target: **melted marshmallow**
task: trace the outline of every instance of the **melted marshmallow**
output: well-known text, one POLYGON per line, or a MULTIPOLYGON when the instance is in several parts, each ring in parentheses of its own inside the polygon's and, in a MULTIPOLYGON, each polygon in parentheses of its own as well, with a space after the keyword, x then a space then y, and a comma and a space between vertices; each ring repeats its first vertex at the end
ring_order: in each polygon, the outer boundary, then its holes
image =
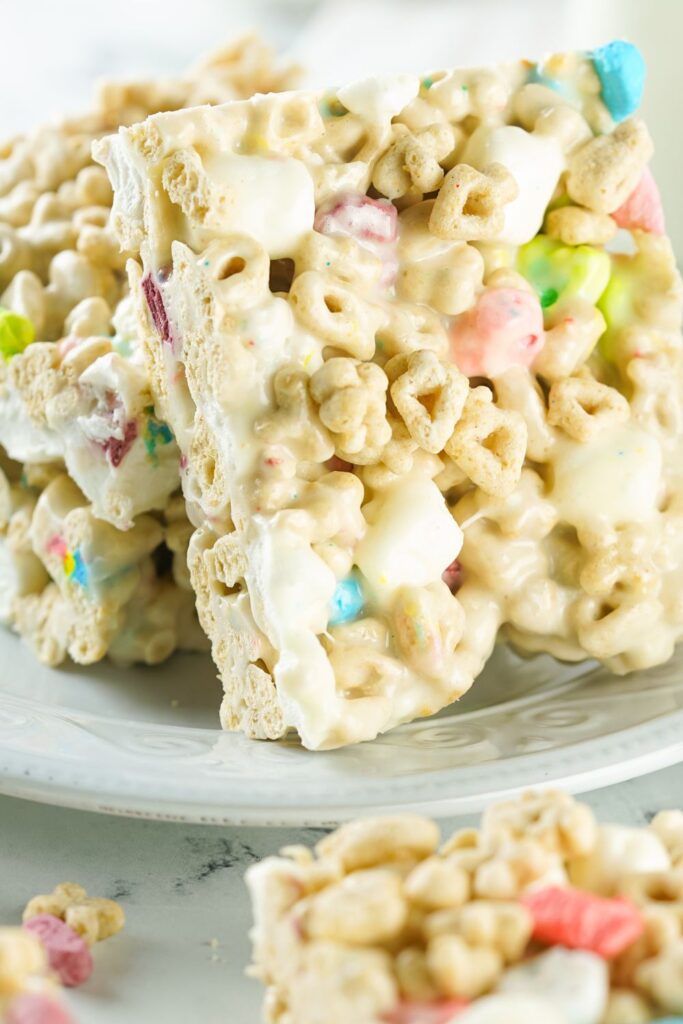
POLYGON ((504 227, 496 241, 520 246, 531 240, 541 228, 546 210, 565 165, 565 158, 559 142, 550 136, 532 134, 517 126, 499 126, 492 128, 482 125, 472 135, 468 141, 462 158, 463 162, 482 170, 492 163, 502 164, 513 176, 519 189, 518 197, 504 207, 504 227))
POLYGON ((63 441, 55 431, 38 424, 30 417, 23 399, 14 387, 8 386, 0 404, 0 443, 11 458, 18 462, 56 462, 63 456, 63 441))
MULTIPOLYGON (((555 948, 505 972, 498 985, 499 992, 533 995, 547 1001, 550 1005, 562 1009, 568 1024, 600 1024, 607 1004, 609 979, 606 962, 600 957, 590 952, 570 950, 560 947, 555 948)), ((547 1019, 529 1017, 529 1021, 536 1020, 547 1019)))
POLYGON ((368 121, 377 122, 389 121, 403 110, 406 105, 419 94, 420 82, 418 76, 407 74, 384 74, 353 82, 338 90, 337 97, 347 109, 368 121))
POLYGON ((280 158, 223 153, 206 157, 204 164, 206 172, 215 187, 215 194, 220 201, 212 203, 209 218, 211 234, 215 237, 235 233, 243 233, 256 239, 273 258, 285 257, 297 248, 304 234, 312 229, 315 212, 314 184, 310 174, 303 162, 293 158, 280 158))
POLYGON ((629 522, 646 520, 656 511, 662 468, 662 452, 659 442, 651 435, 633 426, 627 425, 607 431, 587 444, 566 440, 559 442, 562 447, 554 462, 554 482, 550 498, 558 507, 562 519, 576 527, 601 518, 614 526, 629 522))
POLYGON ((366 534, 356 550, 357 564, 380 599, 387 596, 402 585, 423 586, 440 579, 443 570, 456 559, 462 547, 463 534, 450 512, 438 487, 429 478, 413 477, 398 482, 387 489, 383 496, 366 508, 366 513, 371 522, 366 534))
POLYGON ((470 1024, 569 1024, 562 1007, 556 1006, 539 996, 531 994, 515 993, 497 994, 478 999, 454 1019, 453 1024, 470 1024))

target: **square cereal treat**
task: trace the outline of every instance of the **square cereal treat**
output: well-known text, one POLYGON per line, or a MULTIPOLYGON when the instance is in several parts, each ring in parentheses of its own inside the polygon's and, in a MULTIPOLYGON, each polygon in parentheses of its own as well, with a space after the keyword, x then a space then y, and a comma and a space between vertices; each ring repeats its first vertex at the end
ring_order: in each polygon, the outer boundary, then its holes
POLYGON ((179 453, 169 426, 156 417, 145 374, 125 272, 125 261, 107 224, 113 194, 105 172, 91 162, 91 143, 105 132, 157 110, 166 110, 200 102, 217 102, 281 88, 293 80, 294 69, 278 67, 269 48, 255 36, 248 36, 206 58, 181 79, 142 82, 105 82, 99 87, 92 114, 41 129, 9 141, 0 153, 0 442, 14 460, 24 463, 65 463, 68 472, 93 505, 93 513, 125 531, 139 513, 162 509, 179 484, 179 453))
POLYGON ((327 748, 370 738, 402 722, 437 711, 464 693, 482 668, 502 625, 519 646, 572 658, 597 657, 619 672, 667 659, 683 625, 677 593, 683 547, 669 538, 683 535, 678 479, 681 289, 648 164, 653 144, 635 112, 642 92, 643 60, 631 44, 614 43, 603 49, 480 70, 381 76, 326 92, 293 92, 154 116, 95 145, 95 157, 108 169, 115 191, 111 224, 123 249, 139 256, 130 264, 155 408, 172 429, 182 454, 184 493, 196 531, 190 543, 190 568, 200 615, 224 683, 223 725, 265 738, 296 730, 309 748, 327 748))
POLYGON ((313 850, 294 846, 249 868, 246 877, 254 911, 252 974, 266 986, 263 1019, 270 1024, 645 1024, 657 1020, 678 1021, 683 1010, 683 942, 681 938, 681 874, 672 855, 681 839, 681 812, 661 812, 647 829, 597 823, 589 807, 560 792, 536 792, 489 807, 477 828, 461 829, 442 844, 434 821, 411 815, 351 821, 322 839, 313 850))

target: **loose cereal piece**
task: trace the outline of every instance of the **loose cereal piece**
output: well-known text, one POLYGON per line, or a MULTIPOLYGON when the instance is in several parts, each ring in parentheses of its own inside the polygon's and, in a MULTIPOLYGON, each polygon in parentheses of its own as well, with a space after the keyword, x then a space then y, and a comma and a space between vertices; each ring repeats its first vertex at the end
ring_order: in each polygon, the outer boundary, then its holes
POLYGON ((58 975, 62 984, 69 987, 79 986, 89 979, 93 969, 93 961, 87 944, 83 938, 60 919, 50 914, 41 913, 24 921, 24 929, 38 938, 46 950, 50 966, 58 975))
POLYGON ((560 943, 574 949, 585 949, 605 958, 615 957, 630 945, 641 935, 644 926, 642 917, 635 906, 624 900, 610 900, 592 896, 575 889, 547 888, 526 894, 523 898, 523 904, 532 914, 534 921, 533 938, 546 943, 560 943))
POLYGON ((23 920, 26 921, 38 915, 47 914, 61 919, 90 945, 108 938, 116 934, 125 926, 125 915, 119 904, 112 900, 99 897, 88 897, 86 890, 78 884, 65 882, 57 885, 51 894, 33 897, 26 906, 23 913, 23 920))

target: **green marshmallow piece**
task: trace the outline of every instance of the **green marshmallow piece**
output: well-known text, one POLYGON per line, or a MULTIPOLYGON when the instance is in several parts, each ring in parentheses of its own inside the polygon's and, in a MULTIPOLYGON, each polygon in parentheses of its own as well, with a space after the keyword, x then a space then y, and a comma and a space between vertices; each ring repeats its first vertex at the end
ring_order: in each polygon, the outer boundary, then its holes
POLYGON ((566 298, 579 297, 596 304, 610 281, 611 263, 609 255, 605 252, 588 245, 572 247, 543 235, 538 235, 518 250, 518 270, 533 286, 544 309, 549 309, 557 302, 566 298))
POLYGON ((35 340, 35 331, 32 323, 28 319, 5 308, 0 307, 0 352, 7 362, 14 356, 24 351, 26 347, 35 340))
POLYGON ((598 346, 603 357, 611 361, 615 361, 618 355, 617 342, 619 330, 633 322, 635 318, 634 309, 634 291, 632 275, 628 267, 617 257, 609 283, 600 299, 598 306, 605 319, 607 330, 600 339, 598 346))

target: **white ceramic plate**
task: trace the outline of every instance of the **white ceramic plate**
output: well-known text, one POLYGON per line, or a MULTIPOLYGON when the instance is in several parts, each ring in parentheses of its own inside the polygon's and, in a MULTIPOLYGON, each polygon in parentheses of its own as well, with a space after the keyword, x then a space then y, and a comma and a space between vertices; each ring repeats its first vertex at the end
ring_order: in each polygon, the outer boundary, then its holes
POLYGON ((220 691, 209 657, 179 655, 160 668, 122 671, 110 665, 53 670, 37 665, 29 651, 13 636, 0 630, 0 792, 55 804, 119 814, 199 822, 322 825, 365 813, 409 808, 439 816, 479 810, 489 801, 533 785, 558 785, 579 792, 629 778, 683 760, 683 649, 669 665, 619 679, 592 665, 565 666, 543 656, 524 661, 501 647, 468 696, 441 715, 402 727, 369 744, 327 753, 308 753, 295 742, 259 743, 215 728, 220 691))

